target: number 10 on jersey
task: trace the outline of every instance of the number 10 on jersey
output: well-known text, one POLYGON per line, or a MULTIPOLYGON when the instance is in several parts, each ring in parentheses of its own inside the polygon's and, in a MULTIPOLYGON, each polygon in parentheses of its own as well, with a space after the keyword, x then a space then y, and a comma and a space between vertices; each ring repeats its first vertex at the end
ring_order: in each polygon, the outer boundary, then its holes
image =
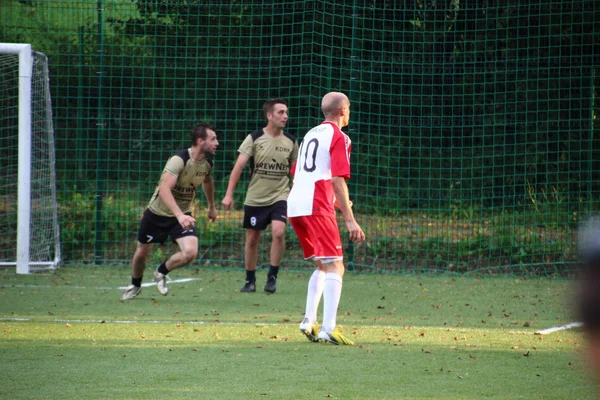
POLYGON ((316 161, 317 151, 319 146, 319 142, 317 138, 313 138, 307 143, 303 141, 299 149, 300 163, 301 167, 307 172, 313 172, 316 168, 316 161))

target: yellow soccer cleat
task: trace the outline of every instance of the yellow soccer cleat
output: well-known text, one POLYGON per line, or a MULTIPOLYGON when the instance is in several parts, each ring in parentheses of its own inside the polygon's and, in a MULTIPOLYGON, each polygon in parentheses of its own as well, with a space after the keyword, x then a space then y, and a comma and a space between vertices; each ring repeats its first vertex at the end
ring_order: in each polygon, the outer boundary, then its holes
POLYGON ((354 342, 347 338, 343 335, 340 328, 336 327, 333 331, 327 332, 321 331, 317 338, 319 342, 328 342, 337 345, 354 345, 354 342))
POLYGON ((318 323, 311 323, 308 318, 304 318, 299 327, 300 331, 312 342, 316 342, 318 341, 317 334, 319 327, 318 323))

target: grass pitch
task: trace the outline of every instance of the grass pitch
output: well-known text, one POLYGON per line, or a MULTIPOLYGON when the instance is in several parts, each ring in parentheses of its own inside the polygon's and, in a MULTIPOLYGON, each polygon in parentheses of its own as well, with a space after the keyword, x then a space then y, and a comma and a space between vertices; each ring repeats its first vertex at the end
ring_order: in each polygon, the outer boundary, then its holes
MULTIPOLYGON (((386 275, 346 274, 338 322, 357 345, 346 347, 308 342, 297 328, 302 318, 309 272, 281 272, 276 295, 261 292, 267 271, 258 271, 256 294, 238 293, 244 278, 244 270, 186 269, 170 273, 171 280, 193 279, 185 282, 170 282, 170 295, 161 297, 153 286, 146 287, 135 301, 121 302, 119 287, 128 285, 129 268, 111 269, 63 267, 54 274, 19 276, 12 270, 0 270, 0 359, 1 373, 0 398, 39 399, 43 398, 180 399, 279 399, 302 398, 377 399, 593 399, 596 393, 582 362, 583 342, 580 332, 562 331, 547 335, 535 335, 535 331, 570 322, 570 281, 545 279, 533 280, 501 278, 406 277, 386 275)), ((144 283, 151 283, 148 269, 144 283)))

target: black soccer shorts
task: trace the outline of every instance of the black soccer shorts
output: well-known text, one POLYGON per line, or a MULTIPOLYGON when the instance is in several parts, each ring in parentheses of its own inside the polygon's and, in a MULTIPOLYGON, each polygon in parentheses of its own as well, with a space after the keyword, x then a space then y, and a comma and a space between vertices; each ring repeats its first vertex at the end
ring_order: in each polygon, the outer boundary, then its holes
POLYGON ((259 231, 265 230, 272 221, 281 221, 287 224, 287 201, 282 200, 268 206, 252 206, 244 205, 244 213, 243 226, 244 228, 259 231))
MULTIPOLYGON (((148 209, 146 209, 141 220, 137 238, 140 243, 156 243, 163 244, 170 235, 173 241, 182 237, 196 235, 196 229, 194 226, 192 229, 184 230, 179 223, 176 217, 158 216, 148 209)), ((191 213, 187 213, 186 215, 191 215, 191 213)))

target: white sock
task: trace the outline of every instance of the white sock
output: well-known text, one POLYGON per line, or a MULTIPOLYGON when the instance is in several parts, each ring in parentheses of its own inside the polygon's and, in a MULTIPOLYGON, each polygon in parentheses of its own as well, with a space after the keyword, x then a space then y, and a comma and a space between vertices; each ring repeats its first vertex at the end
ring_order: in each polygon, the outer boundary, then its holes
POLYGON ((324 284, 326 273, 322 271, 317 269, 313 273, 309 281, 308 287, 305 318, 308 318, 314 324, 317 320, 317 312, 320 300, 322 296, 324 288, 324 284))
POLYGON ((333 331, 336 327, 337 310, 339 305, 342 289, 342 277, 336 273, 327 273, 324 285, 324 290, 323 294, 324 304, 323 310, 324 314, 323 322, 321 330, 325 332, 333 331))

